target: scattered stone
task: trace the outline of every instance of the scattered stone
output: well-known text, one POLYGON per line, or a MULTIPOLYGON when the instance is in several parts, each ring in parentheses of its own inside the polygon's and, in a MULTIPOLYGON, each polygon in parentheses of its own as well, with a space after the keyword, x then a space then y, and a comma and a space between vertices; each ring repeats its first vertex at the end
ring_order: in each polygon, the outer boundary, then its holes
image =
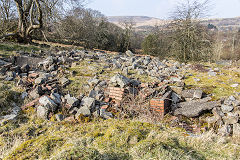
POLYGON ((222 127, 218 129, 218 134, 222 136, 230 136, 230 135, 232 131, 232 129, 230 125, 223 125, 222 127))
POLYGON ((100 80, 95 78, 94 79, 90 79, 88 82, 89 85, 91 86, 95 86, 99 84, 100 80))
POLYGON ((53 100, 46 96, 44 96, 39 99, 39 103, 45 107, 49 107, 47 108, 51 109, 51 111, 55 111, 57 106, 57 105, 53 100))
POLYGON ((39 78, 35 79, 35 84, 41 84, 46 83, 44 82, 48 79, 45 77, 37 77, 39 78))
POLYGON ((107 113, 105 109, 100 109, 100 117, 105 118, 103 119, 108 119, 113 118, 113 117, 112 113, 108 112, 107 113))
POLYGON ((193 78, 195 82, 200 82, 200 79, 196 78, 193 78))
POLYGON ((126 66, 123 70, 123 74, 127 76, 129 74, 128 69, 126 66))
POLYGON ((193 93, 193 98, 200 99, 202 98, 203 91, 201 90, 195 90, 194 95, 193 93))
POLYGON ((236 107, 240 106, 240 101, 236 100, 237 101, 233 101, 232 104, 235 108, 236 107))
POLYGON ((126 55, 130 57, 134 56, 134 55, 129 49, 127 52, 126 50, 126 55))
POLYGON ((70 105, 70 108, 74 107, 79 105, 79 100, 77 98, 73 97, 72 98, 70 94, 69 94, 65 96, 65 98, 67 102, 68 105, 70 105))
POLYGON ((122 75, 118 74, 116 75, 110 79, 110 82, 114 84, 114 83, 118 85, 122 88, 123 88, 130 83, 130 79, 129 79, 126 77, 122 75))
POLYGON ((37 86, 36 88, 29 93, 29 96, 34 99, 36 99, 40 97, 43 93, 42 88, 41 86, 37 86))
POLYGON ((208 72, 208 75, 211 76, 216 76, 218 74, 216 72, 212 71, 208 72))
POLYGON ((21 71, 24 73, 28 73, 30 70, 30 66, 27 64, 26 64, 21 67, 21 71))
POLYGON ((238 114, 228 113, 226 117, 225 115, 223 118, 224 123, 229 125, 236 124, 237 123, 239 119, 238 114))
POLYGON ((56 104, 60 104, 61 102, 61 95, 60 95, 57 93, 51 93, 50 97, 56 104))
POLYGON ((44 119, 48 119, 49 110, 48 107, 40 106, 38 106, 37 109, 37 117, 44 119))
POLYGON ((66 86, 69 84, 70 84, 70 80, 65 77, 63 77, 59 79, 59 81, 62 85, 63 86, 65 87, 66 86))
POLYGON ((28 95, 28 93, 27 92, 23 92, 21 95, 21 99, 24 100, 28 95))
POLYGON ((64 120, 64 116, 61 114, 56 114, 55 117, 58 122, 60 122, 64 120))
POLYGON ((223 113, 227 113, 232 111, 234 107, 232 106, 225 105, 221 105, 221 108, 223 113))
POLYGON ((233 123, 233 136, 240 136, 240 124, 239 123, 235 123, 234 125, 233 123))
POLYGON ((91 112, 88 106, 84 106, 80 108, 77 112, 75 116, 76 120, 80 115, 89 116, 91 115, 91 112))
POLYGON ((95 108, 95 99, 90 97, 84 97, 81 102, 81 106, 85 106, 86 107, 90 110, 94 108, 95 108))

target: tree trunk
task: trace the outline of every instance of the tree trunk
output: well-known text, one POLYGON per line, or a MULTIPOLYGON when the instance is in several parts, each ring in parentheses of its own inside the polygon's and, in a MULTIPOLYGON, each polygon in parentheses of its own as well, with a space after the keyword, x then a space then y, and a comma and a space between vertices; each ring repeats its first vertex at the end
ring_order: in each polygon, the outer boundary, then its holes
POLYGON ((15 1, 18 12, 19 19, 18 20, 18 34, 17 32, 18 37, 18 41, 22 42, 27 43, 31 42, 31 34, 33 30, 37 29, 41 29, 43 25, 42 18, 42 12, 39 0, 29 0, 29 2, 27 2, 24 5, 22 0, 13 0, 15 1), (35 11, 36 9, 38 18, 37 19, 38 22, 34 22, 34 9, 35 11))

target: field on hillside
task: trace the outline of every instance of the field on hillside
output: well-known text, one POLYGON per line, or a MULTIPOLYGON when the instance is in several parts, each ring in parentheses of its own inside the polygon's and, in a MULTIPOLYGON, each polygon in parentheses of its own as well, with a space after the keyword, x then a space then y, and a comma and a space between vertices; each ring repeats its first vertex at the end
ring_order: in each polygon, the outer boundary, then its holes
MULTIPOLYGON (((26 110, 22 110, 18 116, 14 120, 5 121, 0 124, 0 159, 6 160, 35 159, 56 159, 111 160, 160 160, 175 160, 173 159, 191 160, 240 159, 240 155, 239 151, 240 147, 239 137, 225 137, 217 135, 215 131, 211 129, 203 133, 195 134, 191 134, 182 128, 178 127, 172 127, 168 120, 173 116, 168 115, 161 121, 151 121, 137 117, 120 119, 116 117, 105 120, 101 118, 90 118, 80 115, 78 121, 76 120, 70 122, 64 121, 59 122, 54 116, 48 120, 41 119, 37 115, 37 111, 35 107, 29 106, 26 110)), ((240 86, 230 87, 235 84, 240 84, 240 70, 238 64, 228 66, 205 63, 201 65, 203 70, 196 70, 193 66, 197 64, 190 64, 180 72, 175 72, 184 76, 183 81, 188 89, 202 89, 206 94, 210 94, 216 100, 233 95, 237 98, 240 98, 240 86), (209 72, 202 71, 209 68, 215 71, 216 76, 209 76, 209 72)), ((99 63, 92 52, 94 58, 90 60, 87 58, 66 67, 62 67, 60 71, 64 70, 68 74, 58 73, 56 77, 62 75, 68 78, 72 82, 61 92, 66 92, 77 97, 81 94, 89 94, 89 88, 86 89, 86 85, 93 77, 97 77, 101 81, 108 80, 118 73, 125 74, 121 68, 116 69, 111 66, 107 68, 105 63, 99 63)), ((18 81, 6 81, 3 74, 0 78, 0 116, 8 114, 14 103, 20 107, 29 102, 29 98, 24 100, 20 98, 24 89, 16 85, 18 81)), ((51 49, 29 45, 7 44, 0 44, 0 58, 6 58, 17 54, 16 51, 33 52, 39 54, 40 50, 47 51, 51 49)), ((150 83, 160 80, 130 69, 128 77, 136 79, 144 83, 150 83)), ((166 62, 170 64, 167 68, 176 62, 170 60, 166 62)), ((174 87, 178 84, 167 84, 174 87)), ((62 110, 55 114, 63 114, 62 110)), ((52 51, 57 48, 51 47, 52 51)))

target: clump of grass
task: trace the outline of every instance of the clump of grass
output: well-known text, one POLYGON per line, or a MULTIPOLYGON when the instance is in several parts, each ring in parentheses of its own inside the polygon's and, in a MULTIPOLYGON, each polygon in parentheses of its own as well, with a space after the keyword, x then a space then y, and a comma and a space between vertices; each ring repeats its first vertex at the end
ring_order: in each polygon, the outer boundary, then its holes
POLYGON ((21 103, 21 101, 19 97, 20 97, 20 93, 18 92, 16 88, 15 88, 10 84, 7 85, 6 83, 0 83, 0 116, 5 115, 8 113, 9 109, 11 109, 12 105, 12 103, 19 104, 17 103, 21 103))

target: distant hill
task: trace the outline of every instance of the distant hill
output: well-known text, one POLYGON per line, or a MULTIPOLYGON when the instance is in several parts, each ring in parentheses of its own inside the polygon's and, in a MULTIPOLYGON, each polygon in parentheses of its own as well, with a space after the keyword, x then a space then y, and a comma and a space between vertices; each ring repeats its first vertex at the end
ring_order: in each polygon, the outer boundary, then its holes
POLYGON ((128 22, 133 22, 135 23, 135 27, 140 30, 146 30, 153 27, 157 25, 158 26, 162 26, 167 24, 171 21, 167 20, 165 20, 151 17, 143 16, 112 16, 108 17, 109 22, 116 24, 116 25, 121 26, 121 24, 119 23, 127 21, 128 22))
POLYGON ((207 25, 210 24, 212 24, 216 26, 219 30, 224 31, 239 30, 240 28, 240 17, 237 17, 233 18, 224 18, 210 19, 202 20, 203 23, 207 25))
MULTIPOLYGON (((130 22, 130 21, 135 23, 135 28, 138 30, 149 30, 153 28, 155 26, 163 26, 169 23, 171 21, 169 20, 165 20, 152 17, 142 16, 109 16, 108 19, 110 22, 115 24, 119 26, 121 26, 120 22, 124 22, 125 21, 130 22)), ((219 19, 221 18, 213 19, 204 19, 203 18, 202 23, 206 25, 211 24, 212 24, 218 28, 220 30, 225 31, 232 30, 236 30, 240 28, 240 17, 235 17, 237 18, 225 18, 219 19)))

